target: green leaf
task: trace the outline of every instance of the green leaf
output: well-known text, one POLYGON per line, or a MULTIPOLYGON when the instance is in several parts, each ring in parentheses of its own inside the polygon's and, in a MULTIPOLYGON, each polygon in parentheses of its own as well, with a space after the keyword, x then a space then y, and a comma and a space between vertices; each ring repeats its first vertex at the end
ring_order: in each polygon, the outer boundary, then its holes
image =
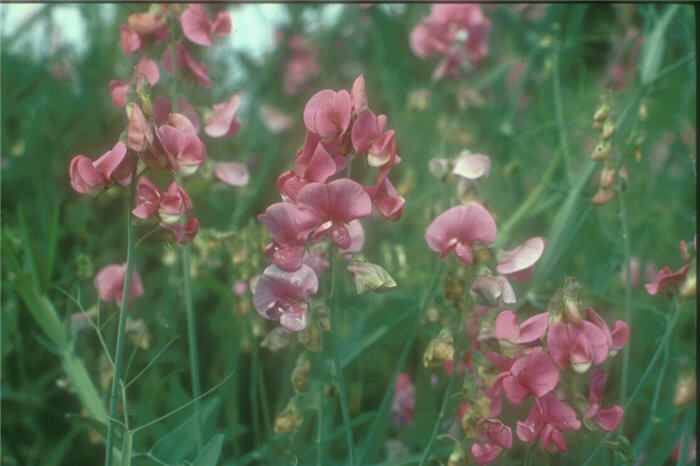
POLYGON ((218 463, 223 445, 223 434, 218 434, 213 437, 203 448, 193 463, 193 466, 209 466, 218 464, 218 463))
MULTIPOLYGON (((181 463, 184 459, 197 448, 197 438, 196 434, 197 422, 196 412, 193 411, 183 422, 170 432, 159 439, 151 450, 152 454, 167 463, 181 463)), ((208 420, 212 417, 219 405, 218 399, 212 399, 201 405, 201 413, 202 425, 206 425, 208 420)))
POLYGON ((663 56, 666 46, 666 41, 664 37, 670 21, 680 5, 673 5, 666 8, 663 15, 657 22, 648 38, 645 42, 640 62, 640 77, 642 85, 646 85, 654 81, 662 62, 663 56))

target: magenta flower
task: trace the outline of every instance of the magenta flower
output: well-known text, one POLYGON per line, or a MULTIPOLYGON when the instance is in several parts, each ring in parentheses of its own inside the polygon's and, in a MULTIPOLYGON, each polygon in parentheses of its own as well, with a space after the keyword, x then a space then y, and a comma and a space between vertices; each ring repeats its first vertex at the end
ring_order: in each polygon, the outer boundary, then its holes
POLYGON ((480 420, 477 424, 477 427, 481 432, 479 436, 480 440, 487 443, 482 444, 474 443, 471 448, 472 455, 477 464, 482 465, 489 465, 499 457, 503 449, 512 449, 513 438, 511 428, 503 424, 500 420, 488 418, 480 420))
MULTIPOLYGON (((107 302, 115 300, 120 307, 122 300, 126 271, 126 264, 119 265, 115 264, 111 264, 101 269, 96 276, 94 281, 100 300, 107 302)), ((132 275, 130 298, 142 296, 144 292, 142 281, 135 268, 132 275)))
POLYGON ((156 129, 156 134, 161 143, 173 170, 184 176, 188 176, 192 174, 204 163, 206 156, 206 148, 197 135, 190 132, 186 133, 173 126, 167 125, 162 125, 156 129))
POLYGON ((655 295, 663 292, 675 285, 676 286, 684 282, 689 268, 689 264, 685 264, 685 265, 675 272, 674 272, 667 266, 657 273, 654 282, 645 284, 645 288, 650 295, 655 295))
POLYGON ((102 189, 113 182, 117 182, 123 185, 128 184, 131 178, 131 173, 132 167, 131 160, 127 155, 127 146, 122 142, 118 142, 112 149, 93 162, 83 155, 78 155, 72 159, 69 170, 72 188, 79 193, 94 196, 100 193, 102 189))
POLYGON ((140 49, 142 44, 141 37, 135 32, 130 29, 126 26, 122 25, 121 28, 121 43, 122 49, 125 54, 129 55, 134 53, 140 49))
POLYGON ((443 258, 454 252, 461 261, 467 264, 472 264, 473 258, 472 245, 476 242, 487 244, 493 243, 496 239, 497 231, 496 223, 490 213, 482 206, 474 201, 467 204, 453 207, 437 217, 426 230, 426 240, 429 246, 433 251, 440 252, 440 257, 443 258))
POLYGON ((568 430, 578 430, 582 424, 577 420, 575 411, 556 397, 553 393, 549 393, 544 396, 535 399, 535 404, 524 422, 518 421, 516 431, 518 438, 526 443, 535 440, 538 436, 542 441, 542 451, 545 451, 551 442, 561 451, 566 451, 567 447, 562 432, 568 430))
POLYGON ((149 179, 145 176, 141 176, 138 181, 137 186, 137 197, 136 206, 132 211, 133 215, 141 219, 147 219, 157 214, 159 209, 161 199, 166 194, 160 189, 149 179))
POLYGON ((170 185, 165 195, 161 198, 158 211, 161 221, 170 225, 179 223, 185 214, 189 214, 191 211, 191 203, 189 197, 182 187, 180 187, 174 180, 170 185))
POLYGON ((352 102, 349 93, 345 90, 335 91, 328 89, 317 92, 308 102, 305 107, 303 115, 304 122, 308 130, 319 135, 325 141, 330 141, 345 133, 349 126, 352 112, 352 102))
POLYGON ((543 337, 547 329, 549 318, 549 312, 537 314, 524 321, 522 324, 518 324, 515 312, 508 310, 504 310, 497 316, 495 324, 495 334, 497 338, 510 341, 517 344, 523 344, 535 341, 543 337))
POLYGON ((620 405, 615 405, 611 408, 603 409, 601 406, 605 382, 607 378, 607 374, 600 369, 596 369, 591 372, 590 377, 588 402, 589 406, 584 415, 585 420, 593 418, 600 427, 607 431, 614 431, 621 423, 624 416, 624 411, 620 405))
POLYGON ((241 93, 235 93, 228 101, 213 105, 214 113, 207 121, 205 128, 205 133, 211 137, 219 137, 224 136, 228 138, 234 136, 239 130, 241 126, 240 122, 235 116, 241 102, 241 93))
POLYGON ((549 355, 535 348, 533 351, 515 360, 509 370, 505 371, 498 375, 493 384, 493 390, 497 393, 502 392, 512 404, 518 405, 525 401, 531 394, 539 398, 543 397, 554 389, 559 381, 559 373, 557 368, 549 355))
POLYGON ((184 35, 191 41, 197 44, 205 46, 211 46, 213 36, 226 36, 230 34, 232 25, 230 16, 227 12, 221 11, 218 13, 213 23, 208 18, 201 4, 191 3, 186 10, 182 13, 181 22, 184 35))
POLYGON ((299 211, 296 205, 289 202, 281 202, 270 205, 263 214, 259 215, 258 219, 268 227, 275 241, 266 247, 265 252, 268 259, 284 270, 291 271, 297 270, 302 264, 305 242, 311 230, 310 228, 302 228, 298 222, 299 211))
POLYGON ((510 251, 505 252, 500 258, 497 270, 500 274, 512 276, 516 281, 523 281, 528 279, 534 272, 534 264, 539 260, 543 253, 546 243, 544 238, 540 237, 535 237, 527 240, 520 246, 510 251))
POLYGON ((394 396, 392 400, 391 411, 391 417, 395 425, 401 427, 413 424, 413 418, 415 399, 415 386, 412 382, 409 375, 404 372, 398 375, 394 388, 394 396))
POLYGON ((550 325, 547 342, 553 359, 559 369, 564 369, 569 361, 574 370, 580 373, 585 372, 592 365, 600 365, 607 357, 610 350, 608 337, 602 329, 587 320, 583 320, 577 324, 557 322, 550 325))
POLYGON ((368 109, 359 115, 352 128, 351 133, 351 139, 353 147, 357 153, 361 153, 368 152, 377 139, 384 134, 386 129, 387 119, 385 115, 376 116, 370 109, 368 109))
POLYGON ((312 269, 305 265, 293 272, 283 270, 275 265, 267 267, 256 283, 253 301, 255 308, 260 315, 271 320, 278 320, 283 327, 291 331, 297 332, 303 330, 307 325, 308 296, 316 293, 318 288, 318 280, 312 269))
POLYGON ((215 177, 222 182, 229 185, 239 187, 247 185, 249 181, 249 172, 247 167, 245 164, 237 162, 215 162, 213 164, 215 177))
POLYGON ((347 225, 353 220, 369 217, 371 213, 371 199, 362 186, 350 179, 342 178, 326 184, 318 183, 311 183, 300 190, 296 200, 299 209, 298 222, 301 228, 310 229, 317 228, 312 237, 315 241, 329 233, 332 241, 342 250, 351 247, 352 241, 347 225))

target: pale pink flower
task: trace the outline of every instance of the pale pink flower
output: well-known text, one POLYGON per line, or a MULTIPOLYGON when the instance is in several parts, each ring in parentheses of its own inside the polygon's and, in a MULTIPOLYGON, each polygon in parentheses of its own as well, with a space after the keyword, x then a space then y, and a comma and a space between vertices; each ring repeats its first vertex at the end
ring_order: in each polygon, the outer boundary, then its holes
POLYGON ((470 288, 470 295, 480 304, 484 302, 489 306, 501 306, 504 304, 512 304, 516 302, 516 296, 514 291, 507 278, 501 275, 493 276, 486 274, 481 274, 474 282, 470 288))
POLYGON ((602 409, 602 402, 604 387, 607 376, 604 371, 600 369, 596 369, 591 372, 589 380, 589 395, 588 399, 589 405, 584 415, 585 420, 593 418, 600 427, 607 431, 614 431, 621 423, 624 416, 624 409, 619 405, 615 405, 610 408, 602 409))
POLYGON ((534 349, 533 351, 515 360, 507 371, 502 372, 494 381, 492 389, 497 393, 503 393, 510 402, 515 405, 522 404, 531 394, 540 398, 551 392, 557 385, 559 381, 559 372, 550 356, 538 349, 534 349))
POLYGON ((213 22, 209 20, 201 4, 191 3, 181 16, 181 22, 184 35, 191 41, 199 45, 212 46, 212 39, 216 36, 226 36, 230 34, 232 25, 230 15, 224 11, 220 11, 213 22))
POLYGON ((667 266, 657 273, 654 282, 645 284, 645 288, 650 295, 655 295, 659 293, 662 293, 667 290, 684 282, 689 268, 689 264, 685 264, 685 265, 675 272, 674 272, 667 266))
POLYGON ((234 294, 236 294, 236 296, 242 296, 246 292, 248 288, 248 284, 244 281, 243 280, 239 280, 234 283, 233 288, 234 294))
POLYGON ((588 307, 586 311, 586 319, 594 324, 601 329, 606 337, 612 355, 613 353, 623 349, 626 345, 628 341, 630 333, 629 326, 624 321, 618 320, 614 323, 611 331, 604 319, 592 308, 588 307))
POLYGON ((346 224, 354 220, 369 217, 371 213, 371 199, 362 186, 350 179, 344 178, 326 184, 318 183, 310 183, 300 190, 296 200, 299 208, 298 223, 303 228, 316 229, 312 237, 315 241, 329 233, 332 242, 342 249, 346 249, 351 246, 352 240, 346 224))
POLYGON ((241 102, 241 93, 236 93, 231 98, 224 102, 213 106, 214 114, 208 118, 205 128, 205 133, 211 137, 219 137, 224 136, 228 138, 234 136, 239 130, 241 126, 240 121, 236 118, 236 114, 241 102))
POLYGON ((583 320, 577 324, 558 322, 551 324, 548 333, 548 344, 552 358, 558 367, 562 369, 570 362, 574 370, 583 373, 592 365, 599 365, 606 359, 610 351, 610 342, 605 332, 593 323, 587 320, 583 320))
POLYGON ((71 184, 74 190, 82 194, 88 194, 95 197, 103 188, 114 182, 124 185, 128 184, 131 179, 132 163, 132 159, 127 156, 127 146, 121 141, 116 143, 112 149, 93 162, 83 155, 78 155, 72 159, 69 170, 71 179, 71 184))
POLYGON ((501 255, 497 269, 499 273, 510 276, 517 281, 523 281, 528 279, 534 272, 534 265, 542 257, 546 243, 545 239, 541 237, 533 237, 515 249, 506 252, 501 255))
POLYGON ((122 25, 121 28, 121 43, 122 49, 125 54, 129 55, 134 53, 140 49, 142 44, 141 38, 138 33, 134 32, 126 26, 122 25))
POLYGON ((454 167, 452 173, 463 178, 474 180, 487 177, 490 169, 490 157, 479 154, 464 154, 457 157, 453 162, 454 167))
POLYGON ((576 418, 576 412, 570 407, 557 398, 553 393, 549 393, 544 396, 535 399, 535 404, 524 422, 518 421, 516 430, 518 438, 526 443, 534 440, 539 437, 542 441, 542 451, 545 451, 551 441, 561 451, 566 451, 567 447, 562 432, 568 430, 578 430, 582 424, 576 418))
POLYGON ((213 164, 215 177, 222 182, 229 185, 239 187, 247 185, 249 181, 249 172, 247 167, 245 164, 238 162, 215 162, 213 164))
POLYGON ((113 80, 109 82, 110 93, 113 103, 119 107, 124 107, 126 103, 126 95, 129 88, 128 84, 124 83, 120 80, 113 80))
POLYGON ((344 133, 348 129, 351 117, 352 107, 352 102, 349 93, 345 90, 341 90, 337 92, 330 89, 326 89, 318 92, 308 101, 305 107, 303 115, 304 122, 308 130, 317 134, 324 140, 329 141, 344 133))
POLYGON ((524 321, 522 324, 518 324, 515 312, 508 310, 503 310, 497 317, 495 324, 495 334, 497 338, 510 341, 517 344, 529 343, 537 340, 544 336, 548 327, 549 316, 548 312, 537 314, 524 321))
POLYGON ((385 217, 393 221, 397 221, 401 218, 403 211, 403 207, 405 200, 397 191, 391 182, 388 178, 384 178, 380 183, 373 187, 365 188, 378 211, 385 217))
POLYGON ((363 226, 359 220, 353 220, 348 223, 347 227, 351 240, 349 248, 339 248, 339 252, 343 254, 347 254, 361 251, 363 247, 365 239, 365 235, 363 226))
MULTIPOLYGON (((111 264, 100 270, 96 276, 94 281, 100 300, 107 302, 114 299, 120 306, 122 302, 126 272, 126 264, 116 265, 118 264, 111 264)), ((131 289, 129 298, 142 296, 144 292, 142 280, 134 267, 131 283, 131 289)))
POLYGON ((461 261, 467 264, 471 264, 473 260, 472 245, 476 242, 487 244, 493 243, 496 239, 497 231, 496 223, 490 213, 482 206, 474 201, 467 204, 453 207, 437 217, 426 230, 426 240, 429 246, 433 251, 440 252, 440 257, 443 258, 454 252, 461 261))
POLYGON ((294 123, 291 118, 277 109, 268 105, 264 105, 259 109, 260 116, 267 129, 274 134, 284 133, 292 128, 294 123))
POLYGON ((392 400, 391 411, 391 417, 395 425, 400 427, 413 424, 413 418, 415 399, 415 385, 413 384, 409 375, 404 372, 398 375, 394 388, 394 396, 392 400))
POLYGON ((368 102, 366 92, 366 86, 365 82, 364 75, 360 74, 353 83, 350 94, 353 107, 355 114, 358 115, 362 114, 364 111, 368 109, 368 102))
POLYGON ((283 327, 291 331, 297 332, 306 328, 308 321, 306 313, 308 308, 308 296, 316 293, 318 289, 318 280, 312 269, 305 265, 293 272, 283 270, 275 265, 271 265, 266 268, 261 277, 257 280, 253 299, 255 308, 260 315, 271 320, 278 320, 283 327))
MULTIPOLYGON (((172 111, 172 105, 170 99, 163 97, 157 97, 152 103, 154 115, 154 121, 157 125, 161 125, 167 122, 172 111)), ((196 133, 198 133, 201 125, 200 120, 196 111, 185 99, 178 99, 178 112, 186 117, 192 124, 196 133)))
POLYGON ((135 13, 130 15, 127 20, 129 27, 132 30, 142 36, 155 35, 157 39, 164 40, 168 38, 169 34, 168 28, 163 18, 163 14, 158 15, 156 14, 146 12, 144 13, 135 13))
POLYGON ((137 81, 137 89, 140 88, 144 75, 152 87, 159 81, 160 73, 158 65, 155 61, 150 59, 143 55, 137 66, 136 71, 139 75, 137 81))

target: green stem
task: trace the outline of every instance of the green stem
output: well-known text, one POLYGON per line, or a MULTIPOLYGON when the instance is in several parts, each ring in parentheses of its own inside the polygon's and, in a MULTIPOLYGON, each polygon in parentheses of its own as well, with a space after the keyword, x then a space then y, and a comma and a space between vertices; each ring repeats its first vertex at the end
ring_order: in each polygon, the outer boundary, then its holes
MULTIPOLYGON (((628 326, 632 329, 631 294, 631 257, 628 218, 626 208, 621 178, 618 182, 618 194, 620 209, 620 214, 622 229, 622 235, 625 258, 625 266, 627 271, 625 282, 624 319, 628 326)), ((629 343, 623 351, 622 371, 620 389, 620 399, 622 404, 625 404, 627 390, 629 370, 630 352, 631 354, 629 343)))
POLYGON ((319 366, 319 393, 317 425, 317 466, 322 466, 325 447, 324 428, 323 424, 324 420, 324 403, 325 399, 324 390, 324 333, 321 331, 319 338, 318 362, 319 366))
POLYGON ((564 122, 564 120, 561 93, 561 86, 559 72, 560 65, 559 52, 554 54, 553 73, 553 90, 556 118, 560 140, 561 151, 563 155, 565 172, 568 184, 571 184, 573 173, 571 162, 572 159, 569 147, 569 143, 564 122))
MULTIPOLYGON (((198 359, 196 324, 193 304, 191 279, 190 272, 190 248, 187 244, 182 251, 183 276, 184 288, 184 297, 187 321, 189 354, 191 382, 194 399, 199 399, 201 392, 198 359)), ((201 411, 199 402, 195 402, 194 406, 196 421, 196 433, 198 448, 198 452, 202 445, 201 420, 201 411)))
POLYGON ((338 315, 339 310, 336 304, 338 295, 336 288, 337 280, 337 252, 334 246, 332 250, 331 279, 331 307, 330 312, 331 326, 331 343, 333 354, 336 380, 338 384, 341 408, 345 432, 348 447, 350 466, 354 465, 354 445, 347 399, 347 395, 340 358, 338 331, 339 320, 338 315))
POLYGON ((127 254, 126 269, 121 304, 119 314, 119 319, 116 350, 114 359, 115 363, 110 400, 110 419, 108 425, 108 430, 106 443, 105 466, 109 466, 112 464, 113 448, 115 440, 115 434, 117 413, 118 409, 120 385, 124 362, 124 352, 126 331, 125 330, 129 304, 132 279, 134 264, 134 232, 131 220, 131 211, 137 183, 137 180, 132 179, 129 196, 126 203, 127 235, 127 254))
POLYGON ((393 396, 395 383, 411 348, 412 344, 415 339, 420 322, 424 315, 431 296, 441 276, 443 261, 438 259, 429 287, 425 289, 424 293, 422 298, 412 326, 401 352, 393 372, 392 379, 386 390, 378 410, 367 435, 365 443, 360 452, 357 460, 358 464, 362 464, 370 444, 375 438, 381 424, 386 422, 389 407, 393 396))

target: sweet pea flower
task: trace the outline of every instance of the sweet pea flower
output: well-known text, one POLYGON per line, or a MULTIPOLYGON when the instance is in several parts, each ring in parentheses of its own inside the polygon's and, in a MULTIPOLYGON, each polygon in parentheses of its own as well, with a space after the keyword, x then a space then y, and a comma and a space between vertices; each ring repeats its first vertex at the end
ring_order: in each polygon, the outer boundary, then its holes
POLYGON ((151 86, 153 86, 159 81, 160 73, 157 63, 155 61, 143 56, 139 61, 137 66, 136 71, 139 76, 137 80, 137 89, 140 88, 143 79, 143 75, 147 79, 151 86))
POLYGON ((508 370, 498 375, 493 384, 493 390, 499 393, 503 393, 512 404, 520 406, 531 394, 540 398, 551 392, 557 385, 559 381, 559 372, 550 356, 538 349, 534 349, 533 351, 515 360, 508 370))
POLYGON ((241 124, 235 115, 241 103, 241 93, 235 93, 228 101, 213 105, 214 113, 207 121, 205 128, 205 133, 211 137, 219 137, 224 136, 228 138, 233 136, 239 131, 241 124))
POLYGON ((143 112, 139 106, 135 104, 131 107, 131 110, 128 121, 127 133, 128 147, 136 152, 141 152, 148 145, 153 144, 153 132, 143 112))
POLYGON ((133 215, 141 219, 147 219, 157 214, 160 206, 160 202, 165 193, 160 189, 149 179, 145 176, 141 176, 138 181, 137 186, 137 197, 136 206, 132 211, 133 215))
POLYGON ((504 310, 497 316, 495 324, 495 334, 497 338, 510 341, 516 344, 523 344, 535 341, 543 337, 547 329, 549 318, 549 312, 537 314, 524 321, 522 324, 518 324, 515 312, 508 310, 504 310))
MULTIPOLYGON (((114 299, 119 306, 121 306, 124 288, 124 284, 126 275, 126 264, 116 265, 118 264, 111 264, 101 269, 96 276, 94 283, 100 299, 104 302, 108 302, 114 299)), ((142 296, 144 292, 142 281, 135 267, 132 274, 130 298, 142 296)))
POLYGON ((485 304, 493 307, 505 304, 512 304, 516 303, 516 297, 513 289, 509 282, 505 277, 500 275, 496 276, 492 276, 487 274, 481 274, 474 282, 470 288, 470 295, 474 298, 477 303, 482 303, 485 299, 485 304))
MULTIPOLYGON (((170 99, 163 97, 159 97, 153 100, 152 105, 154 113, 154 121, 157 125, 161 125, 167 122, 172 111, 172 105, 170 99)), ((196 111, 185 99, 178 99, 178 113, 184 115, 191 123, 196 133, 198 133, 200 128, 200 120, 196 111)))
POLYGON ((602 409, 602 400, 605 382, 607 378, 607 374, 601 369, 596 369, 590 373, 589 391, 589 395, 588 399, 589 405, 584 415, 585 419, 593 419, 602 428, 607 431, 614 431, 621 423, 624 416, 624 411, 620 405, 614 405, 612 408, 602 409))
POLYGON ((368 109, 368 102, 366 92, 366 85, 363 73, 357 77, 353 83, 350 94, 353 107, 353 109, 356 115, 361 115, 364 111, 368 109))
POLYGON ((230 34, 232 25, 230 15, 224 11, 220 11, 213 22, 209 20, 201 4, 191 3, 181 16, 181 22, 184 35, 191 41, 199 45, 208 46, 212 46, 212 39, 216 36, 226 36, 230 34))
POLYGON ((400 427, 413 424, 413 416, 415 400, 415 385, 413 384, 409 375, 404 372, 398 375, 394 388, 394 396, 392 400, 391 411, 391 417, 394 424, 400 427))
POLYGON ((129 55, 134 53, 140 49, 142 44, 141 38, 138 33, 135 32, 126 26, 122 25, 121 28, 121 43, 122 49, 125 54, 129 55))
POLYGON ((496 239, 497 229, 495 221, 489 212, 482 206, 475 202, 471 202, 466 205, 455 206, 437 217, 426 230, 425 238, 429 246, 433 251, 440 252, 440 258, 446 257, 454 251, 458 258, 466 264, 472 264, 473 258, 472 245, 476 242, 487 244, 493 243, 496 239))
POLYGON ((397 191, 388 178, 384 178, 377 186, 368 188, 366 190, 378 211, 386 218, 393 221, 397 221, 401 218, 403 211, 403 207, 405 200, 397 191))
POLYGON ((299 211, 296 205, 290 202, 281 202, 270 205, 263 214, 259 215, 258 219, 268 227, 275 241, 266 247, 265 252, 268 259, 284 270, 293 271, 301 267, 304 255, 304 246, 311 229, 302 227, 298 221, 299 211))
POLYGON ((120 80, 111 80, 109 84, 110 95, 114 104, 120 107, 124 107, 126 103, 126 95, 130 86, 120 80))
POLYGON ((604 319, 592 308, 588 307, 586 311, 586 319, 601 329, 606 337, 611 356, 624 348, 628 342, 630 333, 629 326, 623 321, 619 320, 614 323, 611 331, 604 319))
POLYGON ((655 295, 663 292, 681 284, 685 281, 689 268, 689 264, 685 264, 685 265, 675 272, 674 272, 667 266, 657 273, 653 282, 645 284, 645 288, 650 295, 655 295))
POLYGON ((577 324, 557 322, 550 325, 547 341, 553 360, 559 369, 564 369, 569 361, 575 371, 581 373, 587 371, 591 364, 598 365, 605 361, 610 351, 610 346, 608 337, 602 329, 587 320, 583 320, 577 324))
POLYGON ((247 185, 249 181, 249 172, 247 167, 245 164, 238 162, 216 162, 213 164, 214 170, 214 174, 218 180, 231 186, 241 187, 247 185))
POLYGON ((477 427, 481 432, 479 436, 481 441, 487 442, 483 444, 474 443, 471 448, 472 455, 477 464, 482 465, 489 465, 499 457, 503 449, 512 449, 513 438, 511 428, 503 424, 500 420, 488 418, 480 420, 477 424, 477 427))
POLYGON ((562 432, 568 430, 578 430, 582 424, 576 418, 576 412, 570 407, 557 398, 552 392, 535 399, 535 404, 524 422, 518 421, 516 431, 518 438, 526 443, 532 441, 539 437, 542 441, 542 451, 546 450, 551 441, 560 451, 566 451, 567 447, 562 432))
POLYGON ((308 130, 319 135, 325 141, 331 141, 340 135, 344 134, 349 127, 352 110, 352 103, 350 95, 346 90, 335 91, 330 89, 326 89, 318 92, 312 96, 310 100, 306 104, 303 115, 304 122, 308 130))
POLYGON ((182 187, 181 187, 173 180, 164 196, 160 200, 158 211, 161 221, 166 224, 171 225, 178 223, 184 215, 191 213, 191 203, 189 197, 182 187))
POLYGON ((93 162, 84 155, 78 155, 72 159, 69 170, 72 188, 79 193, 94 196, 100 193, 103 188, 114 182, 124 185, 128 184, 131 178, 131 173, 132 167, 131 158, 127 156, 127 146, 121 141, 116 143, 112 149, 93 162))
POLYGON ((198 218, 192 217, 181 225, 177 223, 175 224, 171 224, 161 223, 161 227, 170 230, 171 233, 176 242, 182 244, 188 244, 192 242, 198 233, 199 225, 198 218))
POLYGON ((168 28, 163 18, 163 12, 160 14, 146 12, 144 13, 134 13, 129 16, 127 20, 129 28, 141 36, 155 35, 158 40, 164 40, 168 38, 169 34, 168 28))
POLYGON ((497 269, 499 273, 510 276, 517 281, 521 282, 531 277, 534 272, 534 264, 539 260, 543 253, 546 243, 544 238, 540 237, 535 237, 529 239, 517 248, 506 252, 501 255, 497 269))
POLYGON ((173 126, 167 125, 162 125, 156 129, 156 134, 161 143, 173 170, 184 176, 188 176, 192 174, 204 163, 206 156, 206 150, 204 145, 196 134, 186 133, 173 126))
POLYGON ((353 147, 357 153, 363 153, 369 151, 375 141, 383 135, 386 129, 387 119, 385 115, 376 116, 369 108, 362 112, 352 126, 351 135, 351 139, 353 147))
POLYGON ((316 293, 318 289, 318 281, 316 275, 310 267, 303 265, 294 272, 286 271, 275 265, 267 267, 256 283, 253 301, 255 308, 260 315, 271 320, 278 320, 283 327, 291 331, 297 332, 303 330, 308 325, 306 312, 308 308, 308 296, 316 293))
MULTIPOLYGON (((211 80, 208 66, 202 62, 196 62, 185 49, 182 43, 178 43, 176 51, 176 55, 177 69, 179 70, 184 66, 191 72, 197 82, 205 88, 211 88, 211 80)), ((163 53, 161 61, 166 72, 171 75, 173 74, 172 51, 171 46, 168 46, 163 53)))
POLYGON ((371 199, 362 186, 350 179, 342 178, 326 184, 318 183, 310 183, 300 190, 296 200, 299 209, 298 222, 301 228, 316 229, 312 236, 315 241, 329 233, 332 242, 342 249, 347 249, 353 244, 347 224, 354 220, 369 217, 371 213, 371 199))

